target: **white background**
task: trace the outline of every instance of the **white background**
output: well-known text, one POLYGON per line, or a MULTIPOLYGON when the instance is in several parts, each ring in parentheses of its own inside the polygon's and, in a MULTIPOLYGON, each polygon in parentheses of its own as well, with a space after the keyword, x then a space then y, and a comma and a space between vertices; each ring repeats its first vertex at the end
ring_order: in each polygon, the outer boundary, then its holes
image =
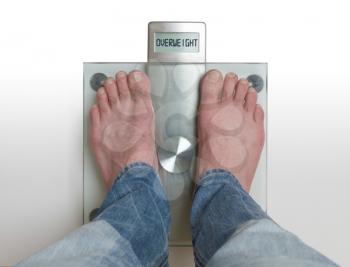
POLYGON ((147 37, 147 22, 154 20, 179 20, 202 21, 207 22, 207 61, 269 62, 268 168, 268 212, 277 222, 298 235, 305 241, 343 266, 350 266, 349 246, 350 232, 350 118, 350 73, 349 8, 344 1, 223 1, 127 1, 33 1, 2 1, 0 8, 0 265, 8 265, 63 236, 82 223, 82 65, 83 61, 146 61, 147 37))

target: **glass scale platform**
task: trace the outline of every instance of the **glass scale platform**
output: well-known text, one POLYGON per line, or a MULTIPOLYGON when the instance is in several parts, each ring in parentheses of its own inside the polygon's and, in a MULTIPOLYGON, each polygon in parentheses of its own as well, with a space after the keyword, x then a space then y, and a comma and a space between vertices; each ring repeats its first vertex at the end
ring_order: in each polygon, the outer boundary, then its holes
MULTIPOLYGON (((97 169, 88 143, 89 125, 89 109, 95 102, 96 89, 100 87, 106 77, 114 77, 119 70, 129 72, 136 69, 143 71, 148 74, 151 80, 151 94, 156 117, 156 142, 159 161, 159 174, 170 202, 172 217, 172 225, 171 234, 169 238, 170 246, 191 246, 190 215, 192 193, 194 185, 192 181, 196 162, 196 119, 199 94, 199 87, 200 79, 208 69, 217 69, 224 75, 229 72, 235 72, 239 78, 247 78, 251 85, 258 93, 258 102, 264 109, 267 115, 267 63, 159 63, 141 62, 139 63, 84 63, 84 223, 88 223, 96 210, 102 202, 107 193, 97 169)), ((266 210, 267 156, 266 143, 260 159, 250 194, 264 210, 266 210)), ((265 118, 265 128, 267 131, 267 122, 265 118)))

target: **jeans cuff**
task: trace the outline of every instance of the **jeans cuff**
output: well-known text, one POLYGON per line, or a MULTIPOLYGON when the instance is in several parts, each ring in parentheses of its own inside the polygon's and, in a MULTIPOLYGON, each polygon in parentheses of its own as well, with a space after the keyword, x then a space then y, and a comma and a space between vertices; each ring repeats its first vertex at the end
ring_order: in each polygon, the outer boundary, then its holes
POLYGON ((156 173, 155 168, 150 165, 146 163, 139 161, 126 165, 117 176, 112 185, 111 188, 113 188, 116 183, 125 179, 126 179, 128 172, 134 169, 139 168, 143 168, 146 170, 152 171, 156 173))
POLYGON ((218 169, 213 169, 205 171, 201 176, 198 183, 195 186, 193 197, 194 197, 196 193, 201 186, 206 186, 212 184, 230 184, 243 190, 244 190, 241 185, 237 178, 230 172, 224 169, 216 168, 218 169))

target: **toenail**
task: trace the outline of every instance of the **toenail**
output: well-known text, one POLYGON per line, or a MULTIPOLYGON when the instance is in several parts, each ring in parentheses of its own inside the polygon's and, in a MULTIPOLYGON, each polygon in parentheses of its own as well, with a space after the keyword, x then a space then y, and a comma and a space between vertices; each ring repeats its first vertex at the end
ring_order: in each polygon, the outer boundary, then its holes
POLYGON ((220 72, 217 71, 217 70, 213 70, 209 72, 208 75, 208 79, 212 82, 217 82, 219 80, 220 76, 220 72))
POLYGON ((241 81, 240 82, 244 85, 248 85, 248 83, 249 83, 247 79, 241 79, 241 81))
POLYGON ((104 90, 105 89, 101 88, 97 91, 97 94, 102 96, 103 94, 104 96, 104 90))
POLYGON ((236 79, 237 77, 238 76, 234 73, 230 72, 231 73, 227 73, 227 77, 230 79, 236 79))
POLYGON ((143 74, 140 72, 133 72, 131 75, 131 77, 134 82, 138 82, 142 81, 143 77, 143 74))
POLYGON ((122 79, 122 78, 126 77, 126 73, 122 71, 121 71, 117 73, 117 77, 118 79, 122 79))
POLYGON ((251 86, 248 90, 249 93, 256 93, 256 90, 252 87, 251 86))

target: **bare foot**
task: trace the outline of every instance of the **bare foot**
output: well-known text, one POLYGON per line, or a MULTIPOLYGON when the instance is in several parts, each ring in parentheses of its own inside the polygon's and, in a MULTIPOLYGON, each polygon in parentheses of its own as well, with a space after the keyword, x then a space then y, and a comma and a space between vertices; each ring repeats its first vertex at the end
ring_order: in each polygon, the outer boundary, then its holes
POLYGON ((91 120, 90 139, 93 152, 98 166, 104 179, 107 188, 110 188, 122 168, 131 163, 138 161, 144 162, 152 166, 157 169, 158 163, 157 159, 154 139, 155 131, 154 113, 151 100, 150 91, 150 82, 147 76, 143 72, 137 71, 133 71, 128 75, 124 72, 120 72, 116 75, 116 79, 108 78, 104 84, 104 87, 100 88, 97 93, 97 105, 92 106, 90 113, 91 120))
POLYGON ((257 104, 257 92, 253 89, 248 89, 249 85, 246 79, 238 79, 234 73, 227 74, 224 79, 219 71, 211 70, 204 77, 201 83, 201 98, 199 107, 198 130, 198 134, 199 142, 198 151, 197 180, 207 170, 218 168, 222 168, 231 172, 239 181, 244 189, 249 192, 255 173, 262 149, 263 149, 265 136, 264 125, 264 113, 262 107, 257 104))

